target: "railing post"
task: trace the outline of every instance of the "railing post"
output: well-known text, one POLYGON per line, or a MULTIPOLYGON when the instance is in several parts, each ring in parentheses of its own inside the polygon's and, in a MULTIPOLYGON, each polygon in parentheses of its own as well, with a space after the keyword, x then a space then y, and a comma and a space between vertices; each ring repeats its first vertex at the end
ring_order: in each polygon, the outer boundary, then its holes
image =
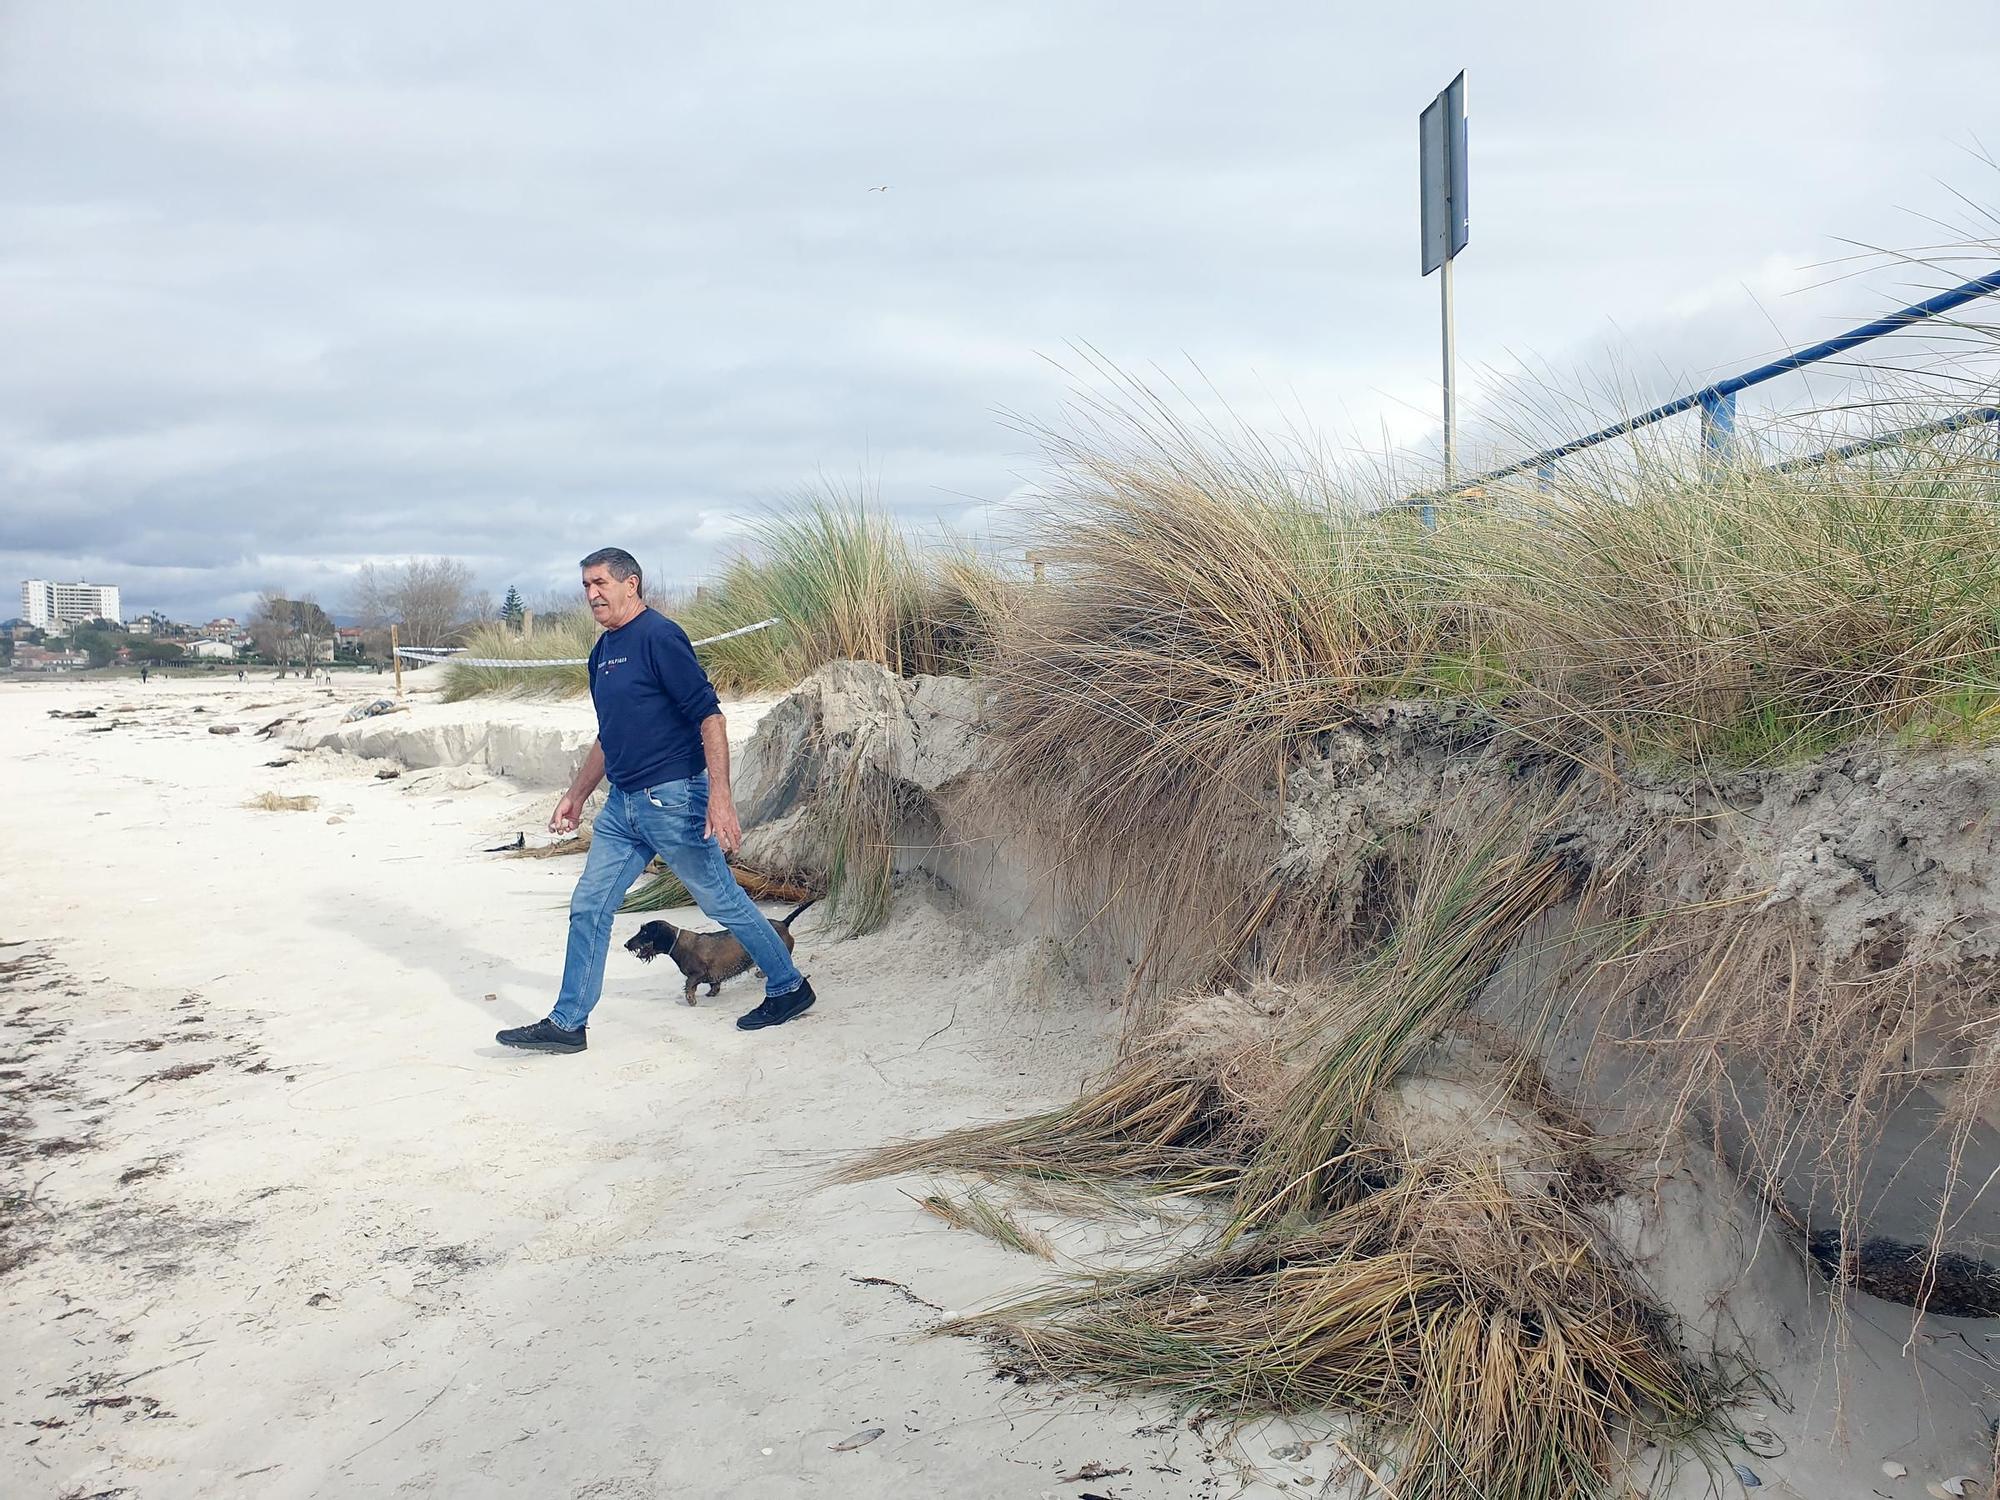
POLYGON ((1552 461, 1538 465, 1536 471, 1538 492, 1546 494, 1553 489, 1555 474, 1555 467, 1552 461))
POLYGON ((1736 420, 1736 392, 1721 393, 1711 389, 1701 392, 1699 398, 1705 473, 1712 473, 1727 463, 1733 451, 1736 420))

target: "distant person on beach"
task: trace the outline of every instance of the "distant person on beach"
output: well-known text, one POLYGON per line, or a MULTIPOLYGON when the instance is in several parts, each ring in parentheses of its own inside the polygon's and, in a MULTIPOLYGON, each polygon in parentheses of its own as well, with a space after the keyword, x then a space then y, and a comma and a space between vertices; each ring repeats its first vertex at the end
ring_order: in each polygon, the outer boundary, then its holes
POLYGON ((502 1045, 540 1051, 584 1051, 588 1016, 600 998, 613 918, 631 884, 655 853, 671 868, 703 911, 738 938, 767 981, 764 1001, 735 1022, 740 1030, 755 1030, 785 1023, 813 1006, 816 996, 780 936, 738 884, 724 857, 740 848, 741 830, 731 791, 726 723, 711 683, 682 628, 644 603, 641 565, 624 550, 605 547, 581 560, 582 581, 592 616, 602 631, 586 663, 600 732, 548 823, 552 832, 569 833, 578 826, 588 797, 608 775, 612 787, 594 825, 585 867, 572 896, 564 972, 555 1008, 546 1019, 496 1035, 502 1045))

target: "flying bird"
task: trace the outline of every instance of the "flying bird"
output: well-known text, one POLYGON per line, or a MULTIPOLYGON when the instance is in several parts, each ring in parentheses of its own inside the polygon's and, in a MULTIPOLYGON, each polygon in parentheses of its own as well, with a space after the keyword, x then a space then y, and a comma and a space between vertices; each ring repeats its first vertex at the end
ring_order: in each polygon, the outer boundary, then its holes
POLYGON ((873 192, 886 192, 890 189, 888 185, 882 185, 869 188, 868 191, 873 192))

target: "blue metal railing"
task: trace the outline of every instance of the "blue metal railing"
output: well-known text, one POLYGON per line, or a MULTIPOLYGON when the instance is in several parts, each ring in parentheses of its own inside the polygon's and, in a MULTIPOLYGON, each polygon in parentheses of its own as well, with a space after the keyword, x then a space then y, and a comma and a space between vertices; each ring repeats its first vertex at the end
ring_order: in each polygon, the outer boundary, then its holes
POLYGON ((1982 424, 2000 422, 2000 407, 1986 406, 1961 411, 1950 417, 1905 428, 1870 438, 1847 443, 1815 453, 1766 466, 1766 473, 1785 473, 1892 448, 1908 442, 1961 430, 1982 424))
MULTIPOLYGON (((1726 453, 1734 437, 1737 395, 1743 390, 1835 356, 1877 338, 1952 310, 2000 290, 2000 269, 1837 336, 1684 395, 1611 426, 1413 500, 1421 503, 1460 496, 1491 482, 1534 470, 1545 484, 1552 478, 1555 464, 1567 456, 1673 416, 1698 409, 1701 415, 1703 447, 1712 454, 1726 453)), ((1898 441, 2000 420, 2000 410, 1987 406, 1946 419, 1781 464, 1784 469, 1800 468, 1894 445, 1898 441)))

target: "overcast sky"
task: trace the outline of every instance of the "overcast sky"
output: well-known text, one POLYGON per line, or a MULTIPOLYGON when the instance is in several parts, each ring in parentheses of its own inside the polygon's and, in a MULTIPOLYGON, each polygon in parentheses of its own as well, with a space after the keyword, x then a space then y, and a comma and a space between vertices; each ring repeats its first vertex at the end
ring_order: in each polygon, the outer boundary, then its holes
POLYGON ((816 478, 866 479, 899 514, 976 529, 1039 469, 1036 451, 999 413, 1058 419, 1085 345, 1122 367, 1199 374, 1249 421, 1308 423, 1335 443, 1424 445, 1435 437, 1437 286, 1417 271, 1416 114, 1460 66, 1470 74, 1472 244, 1458 263, 1459 344, 1477 417, 1484 369, 1527 357, 1563 373, 1621 366, 1646 395, 1833 331, 1951 276, 1883 267, 1823 286, 1848 241, 1910 249, 1999 202, 1996 34, 1960 3, 1657 6, 1282 3, 738 4, 0 0, 0 573, 120 583, 128 608, 204 618, 274 586, 340 605, 356 564, 417 553, 465 557, 492 590, 567 587, 583 550, 625 544, 663 580, 712 570, 745 515, 816 478))

